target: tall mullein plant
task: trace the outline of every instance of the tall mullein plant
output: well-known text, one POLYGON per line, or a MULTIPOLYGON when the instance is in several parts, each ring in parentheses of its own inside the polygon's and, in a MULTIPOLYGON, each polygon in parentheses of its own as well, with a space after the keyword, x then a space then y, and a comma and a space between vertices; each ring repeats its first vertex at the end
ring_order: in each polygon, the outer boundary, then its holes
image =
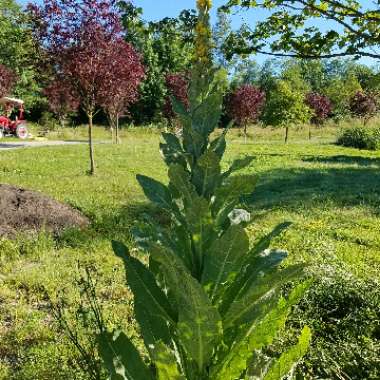
POLYGON ((242 195, 252 193, 257 179, 251 175, 237 175, 236 172, 248 166, 253 158, 236 159, 227 171, 222 171, 221 163, 226 147, 225 132, 214 138, 212 133, 217 127, 221 115, 222 91, 218 82, 218 72, 212 68, 209 20, 210 0, 198 0, 199 18, 194 66, 189 94, 190 106, 187 110, 174 99, 175 109, 183 125, 183 135, 180 139, 175 134, 164 133, 161 150, 168 167, 169 185, 165 185, 151 178, 139 175, 137 178, 147 198, 171 217, 171 227, 165 229, 151 221, 140 225, 134 230, 136 241, 149 255, 149 267, 129 254, 127 247, 120 243, 113 242, 114 252, 124 260, 128 284, 134 295, 134 311, 146 349, 143 357, 123 332, 103 332, 99 337, 99 348, 112 380, 126 379, 131 380, 191 380, 280 379, 289 373, 307 350, 310 339, 310 330, 305 326, 299 338, 299 342, 276 359, 263 359, 262 351, 276 339, 283 329, 291 307, 300 300, 308 284, 304 282, 295 287, 286 299, 280 291, 285 283, 299 280, 303 273, 303 265, 289 265, 281 270, 280 265, 286 257, 286 252, 268 249, 271 238, 279 234, 287 226, 281 225, 251 248, 244 226, 249 220, 249 213, 239 207, 242 195))

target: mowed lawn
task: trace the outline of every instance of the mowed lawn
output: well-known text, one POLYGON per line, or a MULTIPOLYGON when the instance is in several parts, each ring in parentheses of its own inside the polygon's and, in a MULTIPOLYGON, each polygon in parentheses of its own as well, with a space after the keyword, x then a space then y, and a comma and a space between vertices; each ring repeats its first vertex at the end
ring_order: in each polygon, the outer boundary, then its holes
MULTIPOLYGON (((136 174, 144 174, 166 182, 166 169, 158 149, 160 137, 156 131, 138 131, 124 132, 122 145, 97 144, 95 148, 98 171, 95 177, 86 176, 88 165, 88 153, 86 145, 26 149, 0 152, 0 182, 19 186, 44 192, 79 209, 91 219, 92 227, 85 231, 69 231, 57 239, 45 234, 29 239, 21 236, 14 241, 0 240, 0 379, 34 380, 41 379, 81 379, 81 375, 72 369, 73 351, 49 314, 47 294, 54 299, 60 290, 74 307, 78 299, 77 281, 86 266, 93 268, 100 299, 111 327, 122 326, 133 336, 137 333, 131 315, 131 297, 125 286, 124 274, 121 262, 115 258, 110 248, 110 239, 119 239, 134 247, 128 230, 135 221, 144 217, 161 218, 161 214, 149 206, 135 178, 136 174)), ((339 265, 359 278, 380 279, 380 153, 338 147, 332 144, 333 136, 319 131, 310 142, 305 137, 307 132, 295 134, 286 146, 279 132, 261 132, 257 129, 245 145, 243 137, 234 131, 230 137, 225 166, 238 156, 253 155, 255 159, 247 171, 258 174, 258 184, 255 192, 244 201, 252 211, 253 221, 248 230, 253 241, 268 233, 278 224, 285 221, 292 221, 292 226, 273 242, 273 246, 289 250, 289 261, 307 261, 315 265, 339 265)))

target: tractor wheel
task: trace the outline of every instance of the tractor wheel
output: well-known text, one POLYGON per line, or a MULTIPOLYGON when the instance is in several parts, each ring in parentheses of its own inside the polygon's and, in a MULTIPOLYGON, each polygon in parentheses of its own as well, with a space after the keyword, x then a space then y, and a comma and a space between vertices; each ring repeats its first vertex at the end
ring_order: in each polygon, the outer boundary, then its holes
POLYGON ((24 125, 18 125, 16 131, 16 136, 21 139, 26 139, 28 136, 28 131, 26 126, 24 125))

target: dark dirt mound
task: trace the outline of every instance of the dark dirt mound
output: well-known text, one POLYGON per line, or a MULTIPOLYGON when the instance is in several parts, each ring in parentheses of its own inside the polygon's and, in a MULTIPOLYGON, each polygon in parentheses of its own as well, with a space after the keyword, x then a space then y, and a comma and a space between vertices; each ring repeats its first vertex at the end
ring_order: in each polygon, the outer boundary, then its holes
POLYGON ((84 227, 89 224, 89 220, 78 211, 64 204, 58 202, 40 193, 19 188, 13 186, 0 184, 0 236, 11 236, 21 232, 35 232, 43 229, 57 234, 66 228, 75 227, 84 227))

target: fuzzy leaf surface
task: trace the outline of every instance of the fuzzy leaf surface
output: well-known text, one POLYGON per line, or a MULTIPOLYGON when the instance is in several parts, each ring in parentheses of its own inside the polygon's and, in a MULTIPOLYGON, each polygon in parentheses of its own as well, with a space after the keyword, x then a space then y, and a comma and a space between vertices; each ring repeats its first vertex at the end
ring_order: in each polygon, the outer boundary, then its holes
POLYGON ((305 326, 302 331, 297 344, 289 349, 283 353, 280 357, 270 368, 264 378, 264 380, 276 380, 281 379, 288 375, 306 353, 310 345, 311 339, 311 331, 309 327, 305 326))
POLYGON ((155 347, 152 354, 152 358, 154 362, 157 372, 157 380, 186 380, 181 374, 178 369, 176 357, 173 351, 168 347, 161 342, 159 342, 155 347))
POLYGON ((223 177, 225 178, 229 176, 233 173, 240 170, 244 169, 250 165, 255 158, 256 157, 250 156, 246 156, 246 157, 234 160, 231 165, 229 169, 224 173, 223 172, 223 177))
POLYGON ((215 240, 213 244, 206 254, 204 262, 204 269, 202 277, 202 283, 207 290, 210 298, 213 303, 217 297, 221 295, 222 288, 228 283, 232 282, 241 269, 244 261, 244 255, 248 252, 249 246, 249 240, 247 234, 243 228, 239 226, 231 226, 219 239, 215 240))
POLYGON ((262 307, 264 310, 264 303, 272 298, 282 285, 288 282, 299 278, 303 271, 305 266, 301 264, 299 265, 293 265, 281 270, 278 270, 271 274, 267 275, 263 275, 259 273, 257 277, 252 282, 245 292, 231 304, 223 319, 224 327, 227 328, 235 326, 239 326, 246 323, 250 323, 255 320, 255 317, 262 307))
POLYGON ((128 284, 134 295, 134 300, 136 316, 142 332, 144 340, 148 347, 158 341, 162 341, 168 344, 170 343, 170 336, 169 325, 173 325, 176 319, 176 315, 171 306, 164 292, 158 286, 154 276, 151 271, 147 268, 138 260, 129 255, 127 248, 122 243, 113 242, 113 248, 116 254, 123 259, 125 267, 128 284))
POLYGON ((99 352, 107 368, 111 380, 155 380, 149 369, 143 361, 135 347, 127 336, 122 332, 113 333, 103 332, 98 337, 99 352))
POLYGON ((220 171, 221 173, 220 161, 216 153, 209 149, 206 153, 201 156, 194 168, 193 176, 192 181, 196 188, 199 195, 206 198, 210 196, 214 191, 220 183, 220 171))
POLYGON ((178 338, 189 359, 195 362, 198 370, 200 374, 204 371, 205 367, 210 361, 215 348, 221 339, 222 333, 222 327, 221 318, 217 310, 211 303, 205 292, 199 282, 195 279, 178 259, 176 255, 168 250, 163 250, 158 254, 153 254, 155 260, 160 263, 165 274, 165 280, 176 300, 178 308, 178 317, 177 332, 178 338))
POLYGON ((211 378, 215 380, 238 379, 241 375, 248 367, 248 362, 252 356, 254 350, 259 350, 271 344, 279 332, 284 328, 286 320, 292 306, 299 302, 306 290, 309 286, 311 282, 304 282, 296 287, 290 294, 288 299, 281 298, 275 307, 274 307, 259 320, 256 320, 247 331, 241 334, 236 340, 231 350, 227 351, 225 356, 220 363, 211 368, 211 378))
POLYGON ((170 192, 168 188, 164 184, 149 177, 141 175, 137 175, 136 177, 145 194, 149 200, 161 208, 165 210, 172 211, 173 205, 172 197, 170 192))
POLYGON ((191 205, 193 200, 197 195, 194 185, 190 181, 190 175, 182 166, 178 165, 170 165, 168 174, 170 181, 170 185, 172 189, 174 189, 178 197, 181 197, 186 205, 191 205))

